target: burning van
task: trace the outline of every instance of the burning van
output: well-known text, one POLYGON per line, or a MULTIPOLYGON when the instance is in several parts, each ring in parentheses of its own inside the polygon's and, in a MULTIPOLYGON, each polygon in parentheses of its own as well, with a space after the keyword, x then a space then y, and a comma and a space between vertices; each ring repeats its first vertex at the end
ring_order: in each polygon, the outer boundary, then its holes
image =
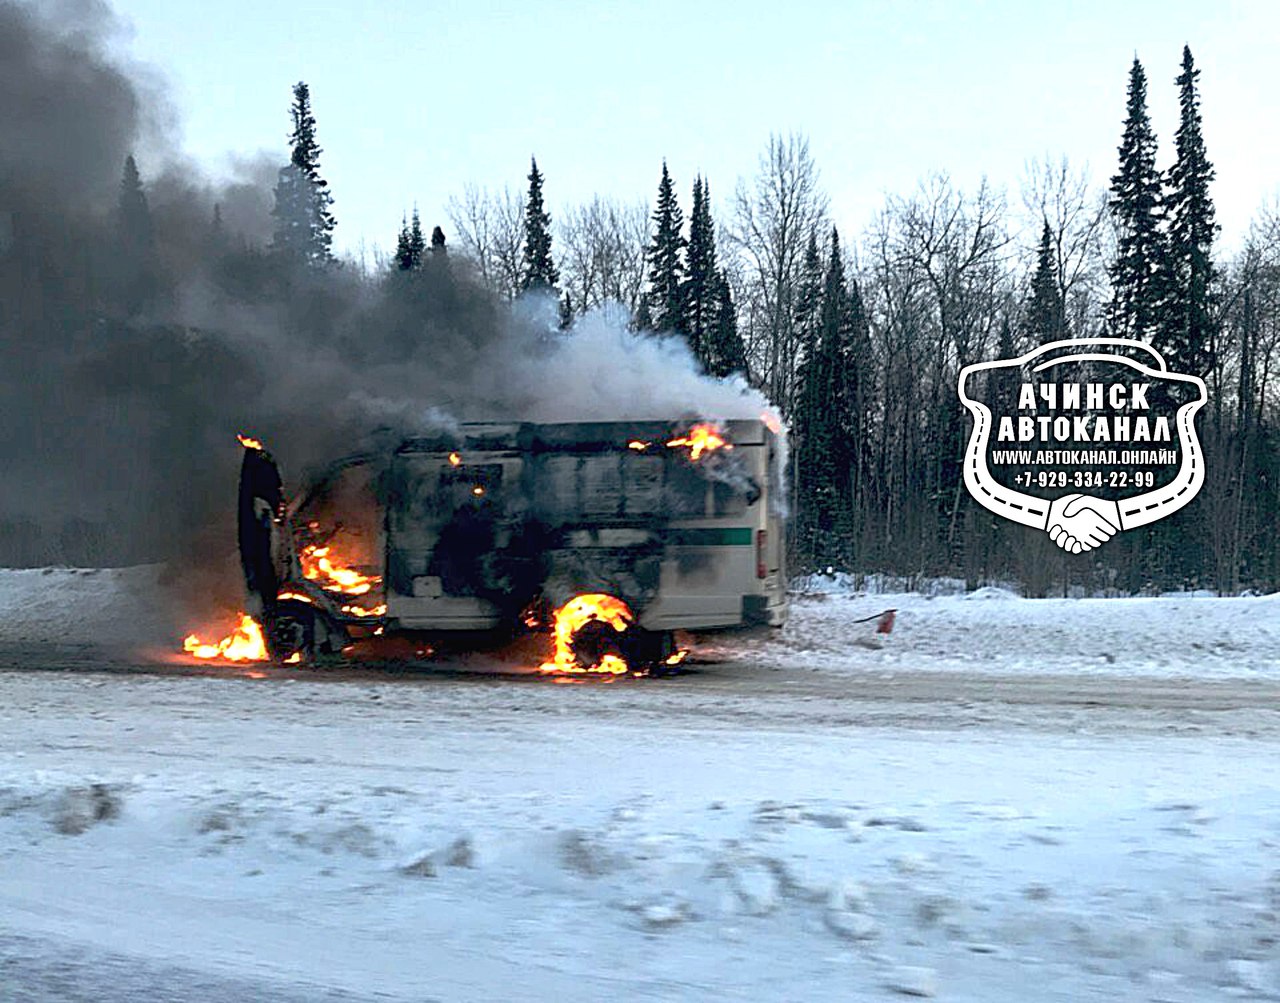
POLYGON ((622 672, 674 664, 682 655, 673 642, 675 631, 704 632, 782 625, 786 610, 780 478, 782 442, 764 419, 722 423, 604 422, 561 424, 503 423, 467 424, 449 433, 407 439, 387 453, 353 456, 333 465, 292 500, 286 498, 276 460, 254 440, 244 439, 239 502, 239 542, 251 614, 262 625, 267 649, 276 662, 306 662, 365 637, 402 635, 432 646, 450 641, 480 645, 531 632, 551 632, 556 648, 543 670, 559 672, 622 672))

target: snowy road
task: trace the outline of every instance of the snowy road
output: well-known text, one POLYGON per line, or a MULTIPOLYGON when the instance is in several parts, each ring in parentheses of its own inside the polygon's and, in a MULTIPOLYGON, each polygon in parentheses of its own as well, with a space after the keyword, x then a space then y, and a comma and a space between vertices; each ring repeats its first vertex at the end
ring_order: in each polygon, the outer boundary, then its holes
POLYGON ((873 599, 803 603, 784 639, 719 648, 718 660, 681 679, 574 685, 478 674, 476 659, 447 672, 396 678, 374 669, 254 678, 256 670, 160 668, 83 647, 84 638, 42 636, 29 624, 0 642, 0 999, 549 1000, 889 1000, 923 996, 962 1001, 1201 1000, 1280 997, 1280 791, 1280 673, 1273 672, 1271 600, 1150 601, 1146 613, 1023 601, 963 604, 898 597, 903 629, 880 651, 843 647, 825 638, 873 599), (1225 646, 1178 658, 1149 648, 1153 633, 1177 635, 1194 613, 1225 646), (970 630, 984 659, 967 670, 938 646, 948 623, 970 630), (1010 645, 1021 617, 1023 635, 1053 633, 1049 667, 1010 645))

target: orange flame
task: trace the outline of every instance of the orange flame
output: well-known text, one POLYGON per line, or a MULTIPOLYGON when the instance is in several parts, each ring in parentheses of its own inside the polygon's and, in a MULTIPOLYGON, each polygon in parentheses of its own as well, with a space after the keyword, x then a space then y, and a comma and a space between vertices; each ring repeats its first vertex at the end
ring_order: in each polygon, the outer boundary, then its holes
POLYGON ((628 448, 638 451, 645 451, 651 444, 651 443, 639 440, 633 440, 628 443, 628 448))
POLYGON ((387 604, 383 603, 369 608, 363 607, 356 604, 347 604, 342 606, 342 611, 350 615, 363 618, 370 617, 379 617, 385 615, 387 608, 387 604))
POLYGON ((730 451, 733 447, 715 425, 708 423, 694 425, 686 434, 667 441, 667 446, 671 448, 688 448, 691 460, 698 461, 704 453, 709 453, 722 448, 730 451))
POLYGON ((605 654, 597 664, 586 666, 580 662, 574 647, 574 642, 580 630, 593 620, 603 622, 619 633, 625 632, 635 621, 628 606, 617 598, 603 594, 584 594, 573 598, 555 612, 554 627, 555 648, 552 660, 541 665, 540 671, 546 673, 601 673, 615 676, 625 674, 629 668, 625 660, 614 653, 605 654))
POLYGON ((222 658, 231 662, 252 661, 267 661, 269 657, 260 626, 251 616, 241 613, 238 627, 230 635, 215 643, 202 642, 195 633, 184 639, 184 650, 198 659, 222 658))
POLYGON ((448 457, 450 464, 454 466, 459 466, 462 462, 460 454, 456 452, 451 452, 448 457))
POLYGON ((243 434, 237 434, 237 439, 242 446, 246 449, 261 450, 263 449, 262 443, 258 439, 247 436, 243 434))
POLYGON ((304 547, 299 556, 304 576, 309 580, 316 581, 324 590, 355 596, 362 595, 381 585, 382 577, 366 575, 352 568, 341 565, 330 547, 311 544, 304 547))
POLYGON ((771 411, 763 411, 760 417, 762 421, 771 433, 777 435, 781 434, 782 428, 781 420, 777 414, 771 411))

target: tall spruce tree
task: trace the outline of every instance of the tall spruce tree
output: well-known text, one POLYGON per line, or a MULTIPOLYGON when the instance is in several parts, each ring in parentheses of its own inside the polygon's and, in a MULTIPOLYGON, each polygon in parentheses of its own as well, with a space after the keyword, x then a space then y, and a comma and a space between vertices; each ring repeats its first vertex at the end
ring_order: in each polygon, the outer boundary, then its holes
POLYGON ((1042 344, 1062 339, 1067 336, 1065 314, 1058 278, 1056 260, 1052 240, 1052 231, 1046 218, 1043 224, 1042 236, 1037 254, 1037 266, 1031 282, 1031 291, 1027 311, 1027 321, 1030 334, 1042 344))
POLYGON ((710 209, 709 187, 700 176, 694 181, 686 260, 686 273, 683 281, 682 300, 684 328, 690 347, 705 368, 710 369, 707 343, 719 309, 719 289, 715 242, 714 224, 710 209))
POLYGON ((401 271, 419 271, 423 266, 425 258, 425 242, 418 210, 415 205, 410 222, 402 217, 402 226, 398 236, 397 247, 394 258, 396 268, 401 271))
POLYGON ((860 287, 855 277, 847 282, 843 316, 839 326, 838 377, 835 387, 841 439, 836 450, 837 476, 841 481, 844 524, 850 531, 856 530, 859 511, 866 495, 871 453, 869 445, 872 405, 874 390, 870 325, 860 287))
POLYGON ((411 240, 411 233, 407 219, 402 216, 402 225, 398 234, 397 245, 393 260, 396 269, 403 272, 411 271, 414 267, 414 259, 411 240))
POLYGON ((296 261, 315 267, 333 264, 332 237, 336 222, 331 210, 333 197, 320 173, 319 156, 322 151, 316 138, 316 121, 311 109, 309 87, 300 81, 293 89, 294 101, 291 108, 292 130, 288 138, 291 146, 290 164, 280 170, 274 193, 275 203, 272 213, 275 219, 273 246, 276 251, 296 261))
POLYGON ((572 300, 569 292, 565 291, 559 301, 558 308, 558 321, 560 330, 567 330, 572 326, 574 319, 574 310, 572 300))
POLYGON ((653 332, 654 324, 647 294, 641 293, 631 326, 633 330, 640 332, 653 332))
POLYGON ((423 266, 425 253, 425 242, 419 212, 415 204, 411 218, 409 232, 409 248, 412 268, 419 269, 423 266))
POLYGON ((134 156, 128 154, 123 166, 116 218, 119 251, 113 265, 119 275, 121 304, 127 312, 132 313, 141 308, 156 292, 157 274, 153 221, 134 156))
POLYGON ((1167 250, 1161 227, 1163 210, 1160 173, 1156 167, 1157 142, 1148 116, 1146 75, 1136 56, 1130 71, 1125 127, 1119 151, 1119 171, 1111 180, 1111 208, 1117 231, 1116 255, 1109 268, 1113 297, 1108 309, 1109 324, 1113 335, 1150 341, 1159 339, 1162 323, 1167 250))
POLYGON ((848 557, 848 533, 852 523, 850 507, 852 480, 856 464, 857 409, 860 401, 855 370, 866 363, 860 357, 859 335, 866 330, 860 297, 853 302, 845 279, 838 232, 832 228, 830 258, 822 282, 815 345, 801 364, 799 404, 795 412, 797 481, 800 508, 797 521, 797 536, 802 558, 812 562, 841 561, 848 557))
POLYGON ((524 226, 525 234, 521 280, 521 290, 554 289, 559 280, 559 275, 553 260, 551 250, 551 217, 545 210, 542 187, 544 179, 536 164, 536 158, 531 158, 531 170, 528 176, 529 187, 525 208, 524 226))
POLYGON ((1208 188, 1215 175, 1205 150, 1197 86, 1198 73, 1190 49, 1184 45, 1180 75, 1175 80, 1179 87, 1180 122, 1176 135, 1176 158, 1168 176, 1169 188, 1166 200, 1168 220, 1169 266, 1165 326, 1161 347, 1173 369, 1203 375, 1212 367, 1215 342, 1213 301, 1215 270, 1211 256, 1212 244, 1217 231, 1214 208, 1208 188))
POLYGON ((738 329, 737 313, 729 283, 722 272, 717 271, 715 278, 715 312, 713 320, 703 340, 703 356, 706 372, 721 379, 736 373, 747 375, 745 347, 738 329))
POLYGON ((816 232, 811 231, 806 247, 796 291, 793 310, 793 328, 798 349, 800 366, 817 349, 821 312, 824 274, 816 232))
POLYGON ((683 298, 683 283, 684 265, 681 257, 686 243, 682 234, 683 218, 665 160, 664 159, 656 206, 652 219, 655 229, 647 255, 648 267, 648 303, 653 329, 658 332, 684 331, 686 327, 683 298))

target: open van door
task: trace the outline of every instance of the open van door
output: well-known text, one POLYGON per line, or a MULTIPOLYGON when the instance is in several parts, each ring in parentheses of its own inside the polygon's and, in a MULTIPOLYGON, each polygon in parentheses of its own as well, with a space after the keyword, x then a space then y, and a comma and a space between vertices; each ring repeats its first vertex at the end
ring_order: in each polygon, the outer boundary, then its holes
POLYGON ((243 454, 239 485, 238 516, 238 535, 240 555, 251 614, 260 622, 274 604, 282 581, 286 578, 288 568, 282 567, 278 557, 282 550, 279 537, 283 531, 284 501, 281 477, 274 459, 265 450, 246 444, 243 454))
POLYGON ((261 624, 266 645, 272 660, 278 663, 306 663, 313 660, 316 650, 317 618, 311 604, 291 600, 280 601, 281 586, 292 579, 296 562, 280 472, 273 457, 250 439, 245 445, 240 477, 238 507, 238 542, 247 595, 247 611, 261 624))

